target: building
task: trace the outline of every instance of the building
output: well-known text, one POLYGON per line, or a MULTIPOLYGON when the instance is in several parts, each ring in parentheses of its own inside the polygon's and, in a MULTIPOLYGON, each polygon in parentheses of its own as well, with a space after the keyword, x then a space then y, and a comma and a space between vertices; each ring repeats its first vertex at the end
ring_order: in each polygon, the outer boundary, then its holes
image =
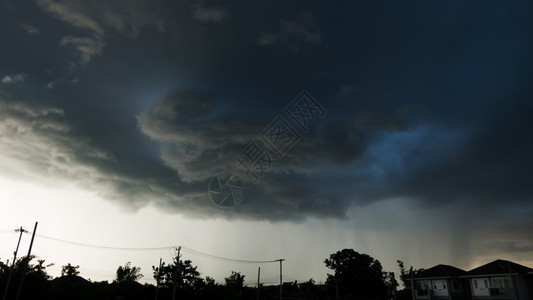
POLYGON ((460 277, 468 272, 455 267, 447 265, 440 264, 431 268, 418 273, 413 277, 412 282, 413 299, 437 299, 448 300, 469 299, 470 292, 468 280, 460 277))
POLYGON ((496 260, 471 270, 460 277, 468 280, 471 290, 471 295, 473 300, 479 299, 490 300, 533 300, 533 269, 528 267, 505 260, 496 260))

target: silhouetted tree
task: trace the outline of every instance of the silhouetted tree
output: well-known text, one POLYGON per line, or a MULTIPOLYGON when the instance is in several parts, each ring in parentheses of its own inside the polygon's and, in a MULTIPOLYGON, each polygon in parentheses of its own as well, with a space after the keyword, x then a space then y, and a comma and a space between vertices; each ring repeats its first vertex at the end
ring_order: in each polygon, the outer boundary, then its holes
POLYGON ((405 268, 404 263, 403 261, 399 260, 397 260, 398 265, 400 270, 400 278, 405 289, 406 288, 410 288, 409 282, 408 279, 408 273, 405 268))
POLYGON ((209 276, 206 276, 204 280, 204 281, 207 286, 216 285, 215 279, 209 276))
POLYGON ((242 289, 242 288, 244 285, 244 279, 245 275, 241 275, 240 272, 231 271, 231 275, 230 276, 225 278, 225 280, 226 286, 238 289, 242 289))
POLYGON ((410 280, 411 275, 413 276, 425 270, 423 268, 419 269, 414 268, 411 266, 407 271, 404 265, 404 262, 400 260, 397 260, 398 265, 400 270, 400 278, 402 282, 402 283, 406 289, 410 289, 410 280))
MULTIPOLYGON (((17 259, 13 267, 13 271, 8 294, 8 298, 14 298, 23 272, 25 270, 25 274, 24 287, 22 295, 22 299, 32 299, 41 298, 43 291, 48 290, 50 276, 46 273, 46 268, 54 264, 50 264, 46 265, 44 259, 39 259, 35 265, 31 262, 36 258, 35 254, 28 257, 25 256, 17 259), (28 264, 27 268, 24 267, 28 264)), ((1 263, 0 269, 3 269, 0 282, 1 285, 0 290, 3 294, 7 281, 11 265, 10 263, 5 264, 1 263)))
POLYGON ((384 273, 385 277, 385 285, 387 289, 387 295, 391 298, 393 297, 397 290, 398 283, 395 277, 395 273, 393 272, 386 272, 384 273))
POLYGON ((78 265, 74 266, 69 263, 66 265, 62 266, 61 275, 62 276, 68 276, 70 277, 79 275, 80 272, 77 270, 81 267, 78 265))
POLYGON ((315 280, 312 278, 307 281, 299 284, 298 286, 300 290, 304 292, 309 298, 310 299, 319 299, 318 291, 315 280))
POLYGON ((161 268, 153 266, 153 275, 161 288, 165 289, 165 288, 169 289, 173 287, 176 282, 177 289, 180 294, 190 297, 196 293, 202 290, 205 285, 203 278, 201 278, 196 266, 193 266, 190 260, 181 261, 175 256, 173 264, 167 265, 163 263, 161 268))
POLYGON ((329 258, 324 261, 327 267, 333 270, 334 274, 328 274, 326 284, 333 290, 338 289, 340 299, 384 299, 387 294, 387 289, 385 285, 381 263, 377 260, 366 254, 361 254, 351 249, 344 249, 335 253, 331 254, 329 258))
POLYGON ((404 289, 399 291, 397 295, 397 299, 401 300, 405 300, 413 298, 412 297, 411 287, 410 280, 411 276, 413 276, 425 270, 423 268, 419 269, 413 268, 412 266, 407 270, 405 266, 403 261, 399 260, 397 260, 398 265, 400 270, 400 280, 401 280, 404 287, 404 289))
POLYGON ((241 297, 243 289, 244 285, 244 279, 245 275, 240 274, 240 272, 231 271, 231 275, 230 276, 225 278, 226 288, 228 290, 228 294, 229 293, 235 294, 241 297))
POLYGON ((116 277, 114 281, 116 282, 133 281, 137 281, 143 277, 144 276, 140 273, 141 269, 142 268, 136 267, 131 267, 131 262, 127 262, 124 266, 119 266, 116 272, 116 277))

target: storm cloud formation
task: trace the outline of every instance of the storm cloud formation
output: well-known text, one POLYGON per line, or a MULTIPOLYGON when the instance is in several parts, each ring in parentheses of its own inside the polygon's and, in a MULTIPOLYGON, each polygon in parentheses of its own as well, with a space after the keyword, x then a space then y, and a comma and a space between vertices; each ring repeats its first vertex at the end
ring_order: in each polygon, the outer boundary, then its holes
POLYGON ((531 3, 467 3, 461 2, 405 4, 345 3, 333 7, 317 2, 279 6, 206 1, 200 5, 192 1, 67 1, 39 0, 29 3, 6 1, 0 7, 4 38, 11 46, 0 49, 2 60, 0 91, 0 144, 2 155, 23 161, 39 174, 68 178, 132 210, 151 204, 169 212, 202 218, 236 218, 299 221, 309 217, 346 218, 348 209, 397 198, 408 199, 413 210, 446 209, 458 204, 470 214, 457 214, 458 222, 482 227, 487 217, 496 220, 490 228, 506 234, 506 220, 516 215, 512 229, 516 237, 496 245, 514 251, 530 251, 523 231, 531 225, 533 187, 532 82, 533 75, 531 3), (257 184, 246 179, 245 200, 233 209, 221 210, 211 204, 206 189, 211 177, 236 169, 235 157, 254 141, 302 90, 306 90, 327 110, 327 115, 313 123, 308 132, 264 174, 257 184))

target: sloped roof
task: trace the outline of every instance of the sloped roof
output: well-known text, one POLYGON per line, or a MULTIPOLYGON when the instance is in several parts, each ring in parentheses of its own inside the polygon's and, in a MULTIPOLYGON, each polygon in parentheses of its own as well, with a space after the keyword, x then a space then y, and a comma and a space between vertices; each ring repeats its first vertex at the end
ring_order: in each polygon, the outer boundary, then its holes
POLYGON ((510 261, 499 259, 481 266, 471 270, 467 272, 464 276, 475 276, 486 275, 507 274, 511 274, 509 273, 518 274, 525 274, 532 273, 533 269, 510 261))
POLYGON ((452 266, 440 264, 438 265, 433 267, 425 270, 419 273, 414 276, 415 279, 430 278, 447 278, 458 277, 465 274, 467 272, 463 270, 452 266))
POLYGON ((53 285, 58 285, 67 284, 72 286, 76 286, 83 285, 90 283, 89 281, 82 277, 80 276, 75 275, 71 276, 63 276, 55 278, 51 281, 53 285))

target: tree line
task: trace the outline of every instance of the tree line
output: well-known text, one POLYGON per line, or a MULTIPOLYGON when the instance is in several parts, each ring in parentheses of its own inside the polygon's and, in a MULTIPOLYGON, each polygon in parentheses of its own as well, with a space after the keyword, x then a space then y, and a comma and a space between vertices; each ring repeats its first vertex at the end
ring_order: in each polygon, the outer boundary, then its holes
MULTIPOLYGON (((152 274, 156 284, 138 283, 143 276, 139 267, 133 266, 128 262, 118 267, 113 281, 91 281, 79 276, 79 265, 73 265, 69 263, 61 267, 61 276, 54 278, 46 272, 51 265, 33 255, 29 257, 23 257, 12 263, 0 261, 0 296, 5 296, 5 300, 16 299, 19 285, 22 279, 24 283, 20 299, 56 299, 60 300, 91 299, 148 299, 152 300, 181 299, 259 299, 280 299, 279 286, 254 286, 245 286, 245 276, 234 270, 224 279, 224 283, 218 283, 212 278, 208 276, 203 277, 191 260, 182 260, 176 256, 171 263, 152 267, 152 274)), ((352 249, 343 249, 332 254, 323 261, 332 272, 327 277, 325 284, 318 285, 312 278, 305 282, 283 282, 283 298, 289 299, 357 299, 363 300, 410 299, 410 291, 405 289, 398 293, 398 283, 393 272, 384 272, 381 263, 367 254, 359 253, 352 249)), ((398 260, 402 280, 405 287, 410 288, 407 279, 411 274, 405 268, 403 262, 398 260)))

